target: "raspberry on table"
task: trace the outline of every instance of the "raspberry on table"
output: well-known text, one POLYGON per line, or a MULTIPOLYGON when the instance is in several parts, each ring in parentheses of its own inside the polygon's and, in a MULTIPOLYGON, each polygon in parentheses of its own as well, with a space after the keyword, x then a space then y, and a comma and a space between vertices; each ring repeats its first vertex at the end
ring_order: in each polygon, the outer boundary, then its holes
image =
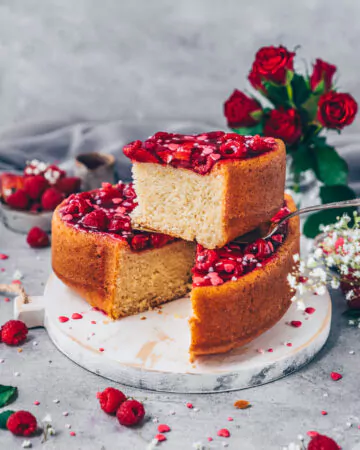
POLYGON ((312 438, 308 445, 307 450, 339 450, 340 447, 338 445, 334 440, 326 436, 319 434, 312 438))
POLYGON ((37 428, 37 421, 35 417, 29 412, 20 410, 16 412, 9 417, 7 421, 6 425, 9 431, 16 435, 21 436, 26 436, 24 437, 30 436, 36 432, 37 428))
POLYGON ((34 227, 29 230, 26 241, 27 240, 29 246, 33 248, 43 248, 49 246, 50 242, 49 238, 46 232, 40 228, 38 227, 34 227))
POLYGON ((132 426, 137 424, 141 422, 145 415, 145 410, 142 404, 135 400, 128 400, 121 404, 121 405, 117 411, 116 415, 118 420, 121 425, 128 426, 132 426))
POLYGON ((3 325, 0 330, 0 336, 2 342, 8 345, 17 345, 23 343, 26 339, 28 333, 28 329, 24 322, 17 320, 10 320, 3 325))
POLYGON ((101 409, 105 412, 109 414, 115 414, 118 409, 122 403, 126 402, 126 397, 124 393, 117 389, 111 387, 107 387, 103 392, 97 392, 97 397, 99 401, 101 409))

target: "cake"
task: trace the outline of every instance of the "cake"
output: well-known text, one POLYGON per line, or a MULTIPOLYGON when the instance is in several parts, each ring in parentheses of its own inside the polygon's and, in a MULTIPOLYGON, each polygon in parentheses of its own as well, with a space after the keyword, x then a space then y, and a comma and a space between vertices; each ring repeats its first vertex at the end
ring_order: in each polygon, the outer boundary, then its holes
MULTIPOLYGON (((293 255, 298 254, 300 237, 298 217, 294 217, 280 227, 277 233, 267 240, 259 239, 249 245, 230 243, 221 249, 209 250, 198 245, 193 273, 193 285, 191 295, 193 315, 190 319, 191 344, 190 353, 192 359, 202 355, 223 353, 248 343, 277 323, 289 308, 293 294, 287 281, 287 275, 291 272, 294 265, 293 255)), ((285 205, 271 221, 276 222, 285 215, 297 209, 290 195, 285 195, 285 205)))
POLYGON ((273 217, 283 204, 286 160, 285 146, 282 141, 258 136, 241 136, 237 134, 216 131, 193 136, 159 132, 145 141, 135 141, 124 147, 124 154, 133 161, 133 169, 134 187, 139 203, 131 215, 134 226, 140 227, 198 243, 209 249, 220 248, 238 236, 249 232, 273 217))
POLYGON ((52 266, 55 273, 65 284, 77 292, 94 307, 98 308, 114 319, 138 313, 150 309, 167 301, 181 297, 188 292, 195 250, 195 244, 176 239, 160 234, 142 232, 131 229, 129 214, 136 205, 135 194, 132 185, 126 185, 120 182, 116 187, 104 182, 102 189, 72 195, 59 205, 53 214, 52 229, 52 266))

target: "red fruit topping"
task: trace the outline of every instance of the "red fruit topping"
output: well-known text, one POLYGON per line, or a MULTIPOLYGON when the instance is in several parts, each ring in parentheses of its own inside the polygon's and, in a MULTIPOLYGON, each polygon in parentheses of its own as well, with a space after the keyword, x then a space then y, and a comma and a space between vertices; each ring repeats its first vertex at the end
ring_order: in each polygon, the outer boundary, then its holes
POLYGON ((69 203, 61 209, 62 214, 69 214, 80 215, 81 217, 92 210, 93 208, 91 204, 91 202, 88 202, 84 199, 80 197, 76 198, 72 198, 74 199, 69 198, 69 203))
POLYGON ((136 194, 134 189, 132 185, 133 184, 127 184, 123 189, 123 196, 127 198, 129 200, 133 200, 136 198, 136 194))
POLYGON ((332 439, 326 436, 319 434, 312 438, 312 439, 309 443, 307 449, 308 450, 339 450, 340 448, 338 444, 332 439))
POLYGON ((243 141, 235 140, 229 140, 220 146, 219 151, 222 156, 230 159, 233 158, 240 158, 245 156, 247 152, 247 150, 244 142, 243 141))
POLYGON ((129 216, 125 216, 117 218, 116 216, 112 219, 111 219, 108 227, 108 231, 116 233, 116 232, 125 231, 131 231, 131 224, 129 216))
POLYGON ((167 440, 166 436, 162 434, 157 434, 155 437, 155 438, 158 442, 162 442, 167 440))
POLYGON ((69 321, 69 318, 65 316, 59 316, 58 319, 61 323, 64 323, 69 321))
POLYGON ((28 329, 24 322, 17 320, 10 320, 3 325, 0 330, 1 341, 8 345, 17 345, 23 343, 26 339, 28 333, 28 329))
POLYGON ((24 179, 22 176, 10 173, 4 173, 0 175, 0 196, 6 203, 9 196, 18 190, 23 188, 24 183, 24 179))
POLYGON ((247 246, 244 251, 245 254, 250 254, 254 255, 257 260, 261 261, 270 256, 272 252, 270 245, 272 243, 266 241, 262 239, 257 239, 255 242, 247 246))
POLYGON ((35 417, 29 412, 20 410, 14 413, 9 417, 7 421, 6 426, 14 435, 27 437, 32 435, 36 432, 37 428, 37 422, 35 417))
POLYGON ((5 260, 9 258, 9 256, 5 254, 0 253, 0 260, 5 260))
POLYGON ((343 378, 343 376, 339 373, 335 372, 331 372, 330 377, 331 375, 332 380, 337 381, 343 378))
POLYGON ((44 210, 52 211, 62 202, 64 198, 64 194, 57 189, 53 187, 48 189, 43 193, 43 194, 41 198, 41 203, 44 210))
POLYGON ((29 204, 29 199, 24 189, 19 189, 16 191, 8 196, 6 201, 8 205, 12 208, 20 210, 25 210, 28 208, 29 204))
POLYGON ((48 186, 49 185, 47 180, 41 175, 38 175, 34 176, 30 176, 25 178, 24 181, 24 190, 30 199, 34 200, 38 200, 42 197, 41 196, 48 186))
POLYGON ((122 403, 126 402, 126 397, 123 392, 117 389, 111 387, 107 387, 103 392, 98 392, 97 395, 102 410, 109 414, 115 414, 118 409, 122 403))
POLYGON ((84 217, 81 222, 85 227, 90 228, 101 231, 105 231, 107 229, 108 223, 108 218, 105 212, 104 211, 99 209, 91 212, 84 216, 84 217))
POLYGON ((123 151, 125 155, 131 159, 136 161, 139 162, 151 162, 158 163, 159 159, 148 150, 143 148, 142 147, 142 142, 140 141, 136 141, 124 146, 123 151))
POLYGON ((269 151, 276 147, 276 142, 274 138, 269 137, 263 138, 258 135, 256 135, 248 141, 248 143, 249 147, 252 152, 256 152, 256 153, 260 152, 269 151))
POLYGON ((148 248, 149 240, 149 235, 139 234, 133 237, 131 241, 131 246, 133 250, 141 250, 146 248, 147 246, 148 248))
POLYGON ((305 313, 310 314, 312 314, 316 311, 315 308, 311 307, 307 307, 305 310, 305 313))
POLYGON ((67 196, 80 190, 81 183, 81 179, 77 177, 66 177, 59 179, 57 183, 56 184, 56 188, 67 196))
POLYGON ((162 247, 168 243, 170 241, 174 239, 168 236, 169 235, 159 234, 151 234, 150 238, 151 242, 151 244, 154 248, 158 248, 162 247))
POLYGON ((227 438, 230 437, 230 431, 224 428, 222 429, 220 429, 217 433, 217 434, 219 437, 223 437, 227 438))
POLYGON ((276 223, 280 222, 283 218, 290 214, 290 210, 286 207, 283 207, 271 220, 271 222, 276 223))
POLYGON ((26 240, 30 247, 35 248, 43 248, 49 246, 50 244, 49 238, 46 232, 41 229, 42 228, 36 227, 32 227, 34 228, 31 228, 27 236, 26 240))
POLYGON ((159 426, 158 424, 158 429, 159 433, 163 433, 170 432, 171 430, 171 429, 168 425, 164 424, 160 424, 159 426))
POLYGON ((125 426, 132 426, 137 424, 142 421, 145 415, 145 410, 142 404, 135 400, 128 400, 122 403, 117 411, 116 415, 119 423, 125 426))
POLYGON ((294 320, 290 322, 290 325, 293 327, 297 328, 301 327, 302 323, 303 322, 299 321, 294 320))
POLYGON ((83 318, 83 317, 81 314, 77 313, 73 313, 71 317, 73 320, 78 320, 83 318))
POLYGON ((199 252, 196 258, 196 262, 195 266, 196 270, 203 271, 208 271, 212 266, 213 268, 215 264, 218 260, 218 256, 215 250, 211 250, 205 249, 204 250, 199 252))

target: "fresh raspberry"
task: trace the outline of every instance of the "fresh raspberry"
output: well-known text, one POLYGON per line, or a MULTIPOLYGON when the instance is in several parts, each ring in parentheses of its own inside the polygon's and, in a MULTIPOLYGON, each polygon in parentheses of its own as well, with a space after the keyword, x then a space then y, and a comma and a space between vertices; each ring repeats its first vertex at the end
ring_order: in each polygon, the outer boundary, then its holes
POLYGON ((26 210, 28 207, 29 203, 29 199, 24 189, 18 189, 18 190, 14 192, 14 193, 7 197, 6 203, 12 208, 22 210, 26 210))
POLYGON ((61 203, 64 198, 64 194, 61 192, 56 188, 52 187, 52 188, 47 189, 43 194, 41 198, 41 203, 44 210, 52 211, 61 203))
POLYGON ((117 389, 111 387, 107 387, 103 392, 98 392, 97 395, 102 410, 108 414, 115 414, 118 409, 122 403, 126 402, 126 397, 123 392, 117 389))
POLYGON ((16 412, 9 417, 6 424, 7 428, 14 434, 20 436, 26 436, 24 437, 30 436, 36 432, 37 428, 37 422, 35 417, 29 412, 20 410, 16 412))
POLYGON ((27 242, 31 248, 41 248, 49 246, 50 242, 47 233, 40 228, 38 227, 34 227, 32 228, 31 228, 27 236, 27 242))
POLYGON ((36 213, 40 212, 42 210, 42 206, 41 203, 37 202, 36 202, 32 204, 29 210, 30 211, 36 213))
POLYGON ((338 445, 334 440, 326 436, 322 435, 319 434, 313 438, 312 439, 309 443, 307 449, 308 450, 339 450, 340 447, 338 445))
POLYGON ((24 189, 27 194, 32 200, 36 200, 40 199, 41 196, 48 186, 48 183, 46 179, 41 175, 35 175, 37 176, 32 176, 24 178, 24 189))
POLYGON ((0 175, 0 197, 6 202, 7 202, 7 198, 16 191, 23 188, 24 184, 24 178, 20 175, 5 172, 0 175))
POLYGON ((65 178, 58 179, 60 180, 56 183, 56 188, 60 190, 62 192, 67 196, 80 190, 81 183, 81 179, 77 177, 65 177, 65 178))
POLYGON ((128 400, 122 403, 117 411, 116 415, 119 423, 125 426, 132 426, 138 424, 142 420, 145 415, 145 410, 142 404, 135 400, 128 400))
POLYGON ((91 212, 84 216, 82 220, 82 224, 87 227, 95 229, 101 231, 105 231, 107 228, 109 219, 104 211, 99 209, 100 210, 95 210, 91 212))
POLYGON ((3 325, 0 330, 1 341, 8 345, 17 345, 23 343, 26 339, 28 333, 28 329, 24 322, 17 320, 10 320, 3 325))

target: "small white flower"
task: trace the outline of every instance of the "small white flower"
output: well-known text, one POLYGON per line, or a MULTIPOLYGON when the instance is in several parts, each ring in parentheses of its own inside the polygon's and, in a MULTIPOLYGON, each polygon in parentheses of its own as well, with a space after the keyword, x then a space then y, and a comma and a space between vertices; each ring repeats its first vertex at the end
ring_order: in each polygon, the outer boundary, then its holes
POLYGON ((299 268, 298 269, 300 274, 304 273, 305 269, 306 269, 305 262, 303 261, 301 261, 299 265, 299 268))
POLYGON ((158 441, 156 438, 152 440, 147 447, 146 450, 151 450, 155 449, 156 445, 157 447, 158 441))
POLYGON ((298 300, 297 303, 297 310, 299 310, 304 311, 306 308, 305 304, 302 300, 298 300))
POLYGON ((355 325, 355 321, 354 320, 350 320, 349 319, 348 324, 352 326, 355 325))
POLYGON ((334 278, 331 281, 331 287, 334 289, 338 289, 340 285, 340 283, 338 279, 334 278))
POLYGON ((354 292, 355 291, 351 290, 347 292, 345 296, 346 300, 348 300, 348 301, 352 299, 354 296, 354 292))
POLYGON ((317 265, 317 263, 315 259, 314 259, 311 255, 308 259, 306 264, 308 268, 315 268, 317 265))
POLYGON ((51 423, 52 421, 51 415, 50 414, 46 414, 46 415, 42 420, 42 422, 47 423, 51 423))
POLYGON ((32 445, 31 441, 28 440, 24 440, 22 444, 22 448, 31 448, 32 446, 32 445))
POLYGON ((310 272, 310 276, 314 277, 319 278, 321 282, 326 282, 326 273, 322 268, 318 267, 316 267, 310 272))
POLYGON ((300 259, 300 255, 297 253, 293 255, 293 258, 294 262, 298 262, 300 259))
POLYGON ((48 431, 49 435, 54 436, 56 433, 54 429, 53 427, 52 429, 51 425, 48 429, 48 431))
POLYGON ((317 259, 321 259, 323 255, 323 251, 322 248, 317 248, 314 253, 315 258, 317 259))
POLYGON ((349 271, 347 266, 344 264, 343 263, 340 267, 340 272, 344 275, 348 275, 349 271))
POLYGON ((317 287, 316 291, 317 295, 321 295, 320 296, 325 294, 326 293, 326 289, 325 286, 322 285, 322 286, 317 287))
POLYGON ((195 450, 204 450, 204 447, 202 443, 200 442, 194 442, 192 446, 195 450))
POLYGON ((291 274, 288 274, 287 278, 288 284, 289 284, 291 288, 295 289, 297 284, 297 280, 295 276, 291 274))

